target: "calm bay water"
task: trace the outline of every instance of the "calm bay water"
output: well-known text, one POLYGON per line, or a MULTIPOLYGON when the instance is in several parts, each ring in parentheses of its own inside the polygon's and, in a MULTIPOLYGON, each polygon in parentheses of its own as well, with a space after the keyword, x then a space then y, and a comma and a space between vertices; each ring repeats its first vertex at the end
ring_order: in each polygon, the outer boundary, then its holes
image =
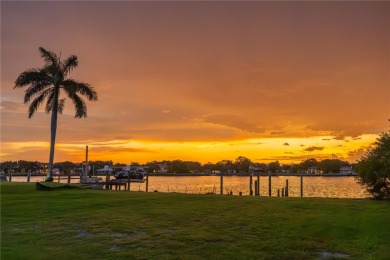
MULTIPOLYGON (((369 196, 364 187, 358 184, 355 177, 329 177, 311 176, 303 178, 303 193, 304 197, 318 197, 341 198, 365 198, 369 196)), ((220 192, 220 176, 171 176, 167 177, 155 176, 149 176, 149 192, 156 190, 160 192, 171 192, 184 193, 203 194, 215 191, 218 195, 220 192)), ((300 197, 300 177, 296 176, 273 176, 271 185, 272 189, 272 196, 277 196, 277 190, 285 187, 286 179, 289 181, 289 197, 300 197)), ((240 191, 244 195, 249 195, 249 176, 226 176, 224 179, 224 188, 223 193, 233 192, 233 195, 237 195, 240 191)), ((261 196, 268 196, 268 177, 264 176, 260 177, 260 192, 261 196)), ((145 183, 131 183, 131 191, 145 191, 145 183)), ((18 182, 26 182, 26 176, 18 177, 14 176, 11 181, 18 182)), ((44 181, 44 176, 32 176, 30 182, 44 181)), ((80 179, 72 179, 71 183, 78 183, 80 179)), ((66 183, 68 179, 64 178, 59 181, 66 183)), ((257 178, 253 177, 253 183, 257 178)), ((57 176, 54 181, 58 181, 57 176)))

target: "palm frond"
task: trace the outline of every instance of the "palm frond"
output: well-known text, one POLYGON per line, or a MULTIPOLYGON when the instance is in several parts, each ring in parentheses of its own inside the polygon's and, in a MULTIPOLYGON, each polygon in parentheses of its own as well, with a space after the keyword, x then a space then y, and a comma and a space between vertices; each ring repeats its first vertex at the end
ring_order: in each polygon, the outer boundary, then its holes
POLYGON ((81 98, 76 94, 73 95, 68 97, 73 101, 73 102, 75 106, 75 118, 87 117, 87 108, 85 103, 83 99, 81 98))
POLYGON ((45 106, 45 111, 48 115, 52 110, 53 106, 54 95, 54 91, 51 93, 50 93, 47 99, 46 108, 45 106))
POLYGON ((78 66, 78 61, 77 57, 78 56, 72 55, 66 59, 63 63, 62 66, 62 70, 64 75, 67 75, 70 71, 78 66))
POLYGON ((41 54, 41 56, 44 60, 47 66, 49 64, 55 64, 58 68, 59 62, 59 57, 54 53, 43 48, 44 47, 39 47, 39 50, 41 54))
MULTIPOLYGON (((54 107, 54 91, 51 93, 50 93, 47 99, 46 108, 45 106, 45 111, 47 114, 51 113, 54 107)), ((62 114, 66 98, 65 100, 65 98, 63 99, 58 100, 57 108, 57 112, 61 114, 62 114)))
POLYGON ((72 79, 67 79, 69 80, 64 80, 62 83, 63 89, 68 93, 78 93, 82 95, 87 97, 88 100, 93 101, 97 101, 98 99, 97 94, 93 87, 92 88, 89 84, 80 82, 77 81, 72 79))
POLYGON ((51 91, 49 89, 43 92, 37 97, 32 101, 29 107, 29 111, 28 115, 30 119, 33 115, 38 109, 41 103, 43 102, 47 95, 49 95, 51 91))
MULTIPOLYGON (((33 84, 29 87, 26 89, 24 99, 24 104, 29 103, 32 97, 38 95, 49 88, 51 86, 50 82, 49 84, 41 83, 37 83, 39 84, 33 84)), ((53 88, 50 89, 53 91, 53 88)))
POLYGON ((58 106, 57 111, 61 114, 62 114, 65 102, 66 99, 64 98, 65 99, 60 99, 58 102, 58 106))
POLYGON ((20 88, 30 84, 50 84, 51 80, 49 76, 43 71, 39 69, 31 69, 21 73, 16 80, 14 88, 20 88))
POLYGON ((42 69, 42 71, 43 71, 48 75, 49 75, 53 78, 53 82, 54 82, 54 78, 56 74, 57 76, 59 72, 60 73, 59 69, 58 68, 55 64, 49 64, 45 65, 42 69))

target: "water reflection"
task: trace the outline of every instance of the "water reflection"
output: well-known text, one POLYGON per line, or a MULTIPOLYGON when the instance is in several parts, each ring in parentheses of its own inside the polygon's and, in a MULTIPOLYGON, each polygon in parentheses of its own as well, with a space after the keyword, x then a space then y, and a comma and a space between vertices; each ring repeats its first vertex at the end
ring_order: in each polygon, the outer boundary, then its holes
MULTIPOLYGON (((355 177, 324 177, 316 176, 312 177, 303 177, 303 197, 351 198, 365 198, 369 196, 365 188, 359 185, 355 177)), ((171 176, 167 177, 155 176, 149 176, 149 191, 170 192, 200 194, 214 192, 220 194, 220 176, 196 176, 191 177, 185 176, 171 176)), ((296 176, 273 176, 271 188, 272 196, 277 196, 277 190, 284 187, 288 178, 289 186, 289 197, 300 197, 300 177, 296 176)), ((233 176, 225 176, 224 183, 223 194, 231 192, 236 196, 240 191, 244 195, 249 195, 249 177, 233 176)), ((262 176, 260 179, 260 196, 268 196, 268 177, 262 176)), ((145 183, 131 183, 131 191, 145 191, 145 183)), ((26 176, 14 176, 11 181, 20 182, 26 182, 26 176)), ((45 177, 41 176, 32 176, 30 182, 44 181, 45 177)), ((73 176, 70 183, 79 183, 79 179, 73 176)), ((63 177, 59 182, 67 183, 67 177, 63 177)), ((58 182, 58 177, 53 181, 58 182)), ((253 182, 258 178, 253 177, 253 182)))

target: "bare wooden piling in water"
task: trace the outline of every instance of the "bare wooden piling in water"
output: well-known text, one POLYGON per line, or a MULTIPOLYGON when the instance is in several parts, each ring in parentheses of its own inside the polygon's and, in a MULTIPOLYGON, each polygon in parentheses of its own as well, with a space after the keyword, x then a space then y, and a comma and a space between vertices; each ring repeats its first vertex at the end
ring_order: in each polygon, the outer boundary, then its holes
POLYGON ((220 175, 220 194, 223 194, 223 170, 221 170, 220 175))
POLYGON ((31 172, 32 171, 28 171, 27 174, 27 182, 30 182, 31 172))
POLYGON ((108 189, 109 189, 109 183, 108 185, 109 178, 109 174, 110 174, 108 170, 106 173, 106 181, 105 188, 108 189))
POLYGON ((149 175, 150 174, 146 173, 146 192, 148 192, 148 186, 149 182, 148 179, 149 175))
POLYGON ((127 182, 127 191, 130 191, 130 181, 131 183, 130 178, 130 174, 128 171, 127 182))
POLYGON ((303 196, 303 175, 301 171, 300 180, 300 194, 302 198, 303 196))
POLYGON ((260 196, 260 172, 257 172, 257 196, 260 196))
POLYGON ((84 176, 87 177, 88 175, 89 170, 88 163, 88 144, 86 147, 86 156, 85 165, 85 169, 84 169, 85 171, 84 176))
POLYGON ((12 182, 12 172, 9 172, 9 182, 12 182))
POLYGON ((285 188, 282 188, 282 197, 285 197, 285 188))
POLYGON ((285 197, 288 197, 289 195, 289 183, 287 178, 286 180, 285 195, 285 197))
POLYGON ((61 178, 61 174, 59 172, 58 179, 58 183, 60 183, 61 178))
POLYGON ((67 183, 69 184, 71 181, 71 174, 69 172, 68 177, 67 183))
POLYGON ((278 189, 277 192, 277 196, 280 197, 280 189, 278 189))
POLYGON ((271 175, 270 171, 268 177, 269 191, 269 195, 270 197, 272 195, 271 190, 272 192, 271 187, 272 183, 271 182, 271 175))
POLYGON ((255 180, 255 194, 257 197, 258 193, 258 182, 259 181, 255 180))
POLYGON ((254 195, 253 194, 253 189, 252 184, 253 186, 252 182, 253 174, 251 171, 250 175, 250 179, 249 192, 250 196, 254 195))

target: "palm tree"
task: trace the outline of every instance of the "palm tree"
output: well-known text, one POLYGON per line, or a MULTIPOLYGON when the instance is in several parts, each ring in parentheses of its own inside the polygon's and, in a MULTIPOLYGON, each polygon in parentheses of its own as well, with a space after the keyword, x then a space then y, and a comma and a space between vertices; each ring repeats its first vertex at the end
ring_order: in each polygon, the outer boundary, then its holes
POLYGON ((78 61, 77 56, 73 55, 62 61, 58 55, 41 47, 39 49, 41 56, 44 60, 45 64, 42 68, 35 68, 22 72, 15 81, 15 88, 29 87, 25 90, 24 103, 30 103, 28 117, 31 118, 41 104, 47 99, 45 110, 47 114, 51 113, 51 128, 50 151, 48 172, 46 177, 46 181, 53 181, 53 169, 54 151, 57 126, 57 117, 58 113, 62 113, 64 106, 65 98, 59 99, 61 90, 73 101, 75 108, 75 118, 87 117, 87 108, 85 102, 79 95, 85 96, 89 101, 97 101, 97 94, 89 84, 77 81, 67 77, 72 70, 78 66, 78 61))

